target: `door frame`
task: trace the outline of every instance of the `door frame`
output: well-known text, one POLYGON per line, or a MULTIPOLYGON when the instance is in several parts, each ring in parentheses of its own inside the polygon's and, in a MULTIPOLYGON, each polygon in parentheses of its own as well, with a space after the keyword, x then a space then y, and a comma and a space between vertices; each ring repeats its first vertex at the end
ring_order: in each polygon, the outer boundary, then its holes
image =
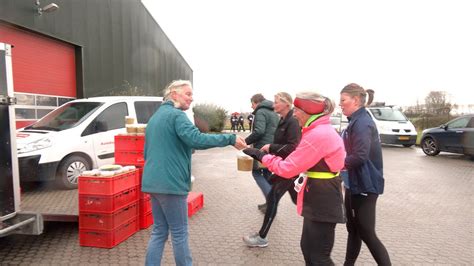
POLYGON ((19 174, 17 154, 16 136, 15 113, 14 105, 15 101, 14 96, 13 80, 12 59, 12 46, 4 43, 0 43, 0 51, 2 55, 0 56, 0 60, 4 60, 5 66, 5 72, 7 93, 7 97, 13 101, 7 103, 8 107, 9 127, 10 137, 11 159, 12 178, 14 203, 14 211, 11 213, 1 217, 1 220, 5 220, 15 216, 20 210, 20 193, 19 174))

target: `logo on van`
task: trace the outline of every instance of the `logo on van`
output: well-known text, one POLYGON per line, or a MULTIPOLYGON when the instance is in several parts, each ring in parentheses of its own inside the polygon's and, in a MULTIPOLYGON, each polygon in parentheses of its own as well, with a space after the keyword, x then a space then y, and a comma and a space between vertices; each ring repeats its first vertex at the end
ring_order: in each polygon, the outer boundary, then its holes
POLYGON ((29 134, 21 133, 17 133, 16 136, 18 138, 25 138, 31 135, 29 134))

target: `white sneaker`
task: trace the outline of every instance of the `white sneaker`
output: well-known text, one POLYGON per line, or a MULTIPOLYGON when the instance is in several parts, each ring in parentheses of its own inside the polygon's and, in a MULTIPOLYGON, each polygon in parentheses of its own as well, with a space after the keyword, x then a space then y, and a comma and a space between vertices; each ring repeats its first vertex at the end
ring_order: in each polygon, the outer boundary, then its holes
POLYGON ((259 247, 263 248, 268 246, 268 240, 265 238, 261 238, 258 233, 255 233, 255 234, 247 236, 244 236, 243 239, 244 243, 249 247, 259 247))

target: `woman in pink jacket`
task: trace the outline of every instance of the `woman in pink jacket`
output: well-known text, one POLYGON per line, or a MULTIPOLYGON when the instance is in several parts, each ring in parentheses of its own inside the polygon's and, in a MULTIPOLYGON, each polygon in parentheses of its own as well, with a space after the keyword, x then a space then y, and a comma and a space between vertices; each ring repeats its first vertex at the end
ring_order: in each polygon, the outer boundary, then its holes
POLYGON ((244 149, 245 153, 260 161, 272 172, 284 178, 290 178, 302 173, 295 183, 295 188, 298 192, 297 205, 298 214, 304 217, 302 234, 300 243, 306 265, 333 265, 330 255, 334 242, 336 223, 342 223, 346 221, 343 204, 343 198, 341 190, 341 179, 338 172, 344 167, 345 151, 343 141, 331 125, 329 118, 334 108, 334 103, 329 99, 317 93, 309 92, 297 93, 294 103, 294 115, 302 127, 302 139, 294 151, 284 160, 280 157, 263 153, 259 150, 254 148, 244 149))

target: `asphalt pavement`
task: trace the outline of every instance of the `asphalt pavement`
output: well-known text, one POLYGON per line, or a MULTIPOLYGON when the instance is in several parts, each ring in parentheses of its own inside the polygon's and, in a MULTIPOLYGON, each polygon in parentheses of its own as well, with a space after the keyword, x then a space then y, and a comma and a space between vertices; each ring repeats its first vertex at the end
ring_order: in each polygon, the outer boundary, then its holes
MULTIPOLYGON (((393 265, 474 265, 473 212, 473 194, 474 162, 465 156, 443 153, 435 157, 426 157, 418 147, 406 148, 395 146, 383 146, 385 182, 385 193, 379 197, 377 207, 377 233, 389 252, 393 265)), ((268 236, 269 244, 268 248, 247 248, 242 241, 242 236, 259 230, 263 217, 257 207, 264 199, 250 173, 237 171, 237 151, 232 147, 196 151, 193 157, 193 174, 197 177, 192 190, 204 193, 204 208, 191 218, 189 224, 191 248, 195 265, 305 265, 299 244, 303 219, 297 215, 295 207, 287 194, 281 201, 277 216, 268 236)), ((46 223, 45 232, 39 236, 14 235, 0 239, 0 260, 2 265, 57 265, 61 264, 78 265, 143 265, 151 227, 140 231, 113 249, 104 249, 79 246, 77 223, 46 223)), ((343 263, 347 235, 345 225, 341 224, 336 227, 336 237, 332 257, 335 263, 339 265, 343 263)), ((376 265, 364 244, 357 265, 376 265)), ((164 255, 163 265, 175 265, 169 240, 164 255)))

